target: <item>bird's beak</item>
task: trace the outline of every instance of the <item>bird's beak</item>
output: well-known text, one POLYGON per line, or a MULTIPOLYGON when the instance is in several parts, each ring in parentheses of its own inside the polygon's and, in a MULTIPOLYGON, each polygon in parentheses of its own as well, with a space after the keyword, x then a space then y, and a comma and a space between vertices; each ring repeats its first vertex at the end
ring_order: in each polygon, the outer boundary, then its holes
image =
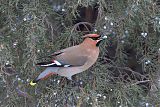
POLYGON ((97 42, 101 41, 108 38, 106 37, 108 36, 101 36, 97 41, 97 42))
POLYGON ((101 36, 100 39, 102 40, 107 39, 107 38, 106 34, 105 36, 101 36))

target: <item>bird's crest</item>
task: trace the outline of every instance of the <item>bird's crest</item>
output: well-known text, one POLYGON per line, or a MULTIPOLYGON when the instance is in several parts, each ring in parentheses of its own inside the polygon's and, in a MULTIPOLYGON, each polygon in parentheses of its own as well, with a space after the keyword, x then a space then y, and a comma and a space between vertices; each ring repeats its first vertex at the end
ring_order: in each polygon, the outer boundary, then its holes
POLYGON ((87 34, 84 36, 81 37, 84 38, 91 37, 92 39, 92 37, 96 38, 101 36, 97 34, 87 34))

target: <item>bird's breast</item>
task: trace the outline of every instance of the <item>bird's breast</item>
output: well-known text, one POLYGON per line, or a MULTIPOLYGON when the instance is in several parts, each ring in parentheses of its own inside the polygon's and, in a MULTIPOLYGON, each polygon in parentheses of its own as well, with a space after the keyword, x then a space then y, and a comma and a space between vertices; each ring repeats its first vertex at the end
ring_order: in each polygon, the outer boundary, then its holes
POLYGON ((92 58, 92 59, 97 58, 98 58, 99 52, 99 48, 94 48, 96 49, 89 49, 87 50, 89 54, 88 56, 92 58))
POLYGON ((95 49, 90 49, 86 50, 88 51, 88 59, 86 63, 84 65, 82 69, 83 69, 83 71, 88 69, 89 68, 96 62, 99 55, 99 49, 97 48, 95 49))

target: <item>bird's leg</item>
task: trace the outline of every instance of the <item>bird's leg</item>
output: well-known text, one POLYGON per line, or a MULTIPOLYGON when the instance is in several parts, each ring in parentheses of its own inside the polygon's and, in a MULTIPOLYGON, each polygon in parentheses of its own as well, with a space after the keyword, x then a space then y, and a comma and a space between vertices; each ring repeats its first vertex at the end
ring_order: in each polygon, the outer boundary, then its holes
POLYGON ((72 78, 72 76, 67 77, 68 80, 70 80, 66 82, 69 83, 74 87, 77 86, 79 87, 83 87, 83 85, 84 85, 82 80, 77 80, 75 74, 72 78))
POLYGON ((72 76, 66 78, 70 81, 67 82, 70 82, 72 86, 77 86, 77 82, 75 76, 72 77, 72 76))
POLYGON ((67 79, 73 81, 72 76, 68 76, 70 77, 67 77, 67 79))

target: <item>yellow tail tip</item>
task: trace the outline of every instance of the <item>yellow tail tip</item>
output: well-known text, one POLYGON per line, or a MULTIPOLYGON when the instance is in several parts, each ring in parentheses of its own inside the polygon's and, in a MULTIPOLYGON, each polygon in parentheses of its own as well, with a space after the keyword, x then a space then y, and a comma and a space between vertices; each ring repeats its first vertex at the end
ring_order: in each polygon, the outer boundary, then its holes
POLYGON ((36 84, 36 82, 35 84, 32 80, 29 84, 32 86, 35 86, 36 84))

